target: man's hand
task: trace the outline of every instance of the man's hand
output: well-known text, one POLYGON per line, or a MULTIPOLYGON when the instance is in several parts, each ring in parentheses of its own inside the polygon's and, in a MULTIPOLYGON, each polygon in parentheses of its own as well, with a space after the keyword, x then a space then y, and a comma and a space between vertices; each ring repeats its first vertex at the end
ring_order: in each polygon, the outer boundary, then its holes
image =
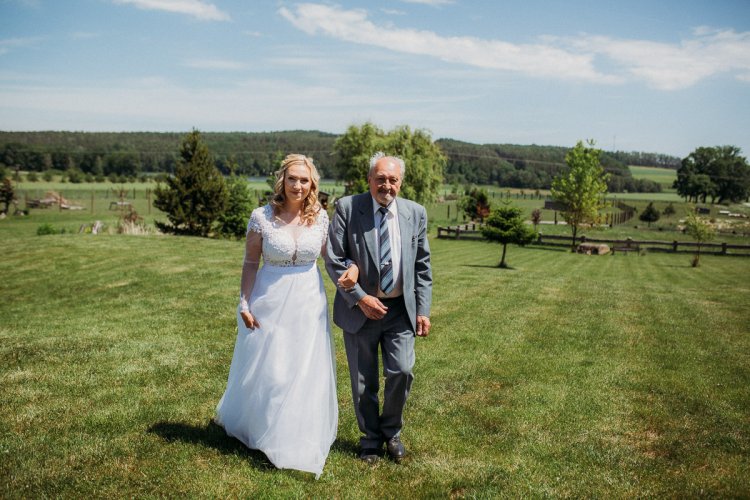
POLYGON ((417 330, 416 333, 417 336, 424 337, 428 336, 431 326, 430 319, 426 316, 417 316, 416 325, 417 330))
POLYGON ((366 295, 357 304, 367 318, 375 320, 383 319, 388 309, 387 307, 383 305, 381 301, 375 297, 370 295, 366 295))
POLYGON ((248 329, 253 330, 260 327, 259 323, 249 311, 241 311, 240 315, 245 325, 248 329))

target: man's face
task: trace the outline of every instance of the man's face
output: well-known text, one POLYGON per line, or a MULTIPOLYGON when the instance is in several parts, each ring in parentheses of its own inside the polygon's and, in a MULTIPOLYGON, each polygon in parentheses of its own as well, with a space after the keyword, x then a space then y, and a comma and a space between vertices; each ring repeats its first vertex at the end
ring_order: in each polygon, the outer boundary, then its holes
POLYGON ((378 160, 374 168, 368 177, 368 182, 371 194, 376 201, 382 206, 387 206, 398 194, 402 182, 400 166, 392 159, 385 157, 378 160))

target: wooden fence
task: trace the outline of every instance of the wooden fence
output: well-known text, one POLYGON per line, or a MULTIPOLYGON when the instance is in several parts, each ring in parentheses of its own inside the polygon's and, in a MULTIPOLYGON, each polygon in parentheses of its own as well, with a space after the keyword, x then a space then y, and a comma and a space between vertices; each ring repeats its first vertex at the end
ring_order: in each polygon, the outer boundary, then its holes
MULTIPOLYGON (((695 253, 700 244, 690 241, 678 241, 648 240, 591 238, 584 235, 576 239, 577 244, 584 243, 596 243, 605 244, 614 249, 621 249, 625 248, 661 252, 684 253, 695 253)), ((471 223, 457 226, 438 227, 438 238, 445 239, 482 239, 480 224, 471 223)), ((750 245, 730 244, 726 242, 716 243, 700 243, 701 253, 706 254, 742 256, 750 256, 750 245)), ((544 235, 538 232, 538 238, 531 244, 546 246, 571 247, 572 243, 572 237, 563 235, 544 235)))

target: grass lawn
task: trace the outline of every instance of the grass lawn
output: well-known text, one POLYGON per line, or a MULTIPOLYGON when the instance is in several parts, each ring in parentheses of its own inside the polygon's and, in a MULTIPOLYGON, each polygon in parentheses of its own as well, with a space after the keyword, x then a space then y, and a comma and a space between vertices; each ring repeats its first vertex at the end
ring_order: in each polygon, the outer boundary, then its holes
POLYGON ((431 336, 417 342, 416 382, 407 409, 403 437, 412 457, 401 467, 386 461, 370 468, 356 458, 357 431, 350 399, 347 369, 340 330, 336 329, 340 415, 338 436, 320 481, 304 473, 275 470, 259 452, 249 451, 211 423, 215 406, 225 387, 236 331, 234 317, 243 247, 241 242, 165 236, 34 235, 41 216, 54 223, 54 214, 0 220, 3 248, 0 314, 0 497, 218 496, 223 497, 519 497, 750 496, 750 286, 750 259, 703 256, 701 268, 692 269, 687 255, 586 256, 548 249, 510 247, 507 259, 513 270, 496 269, 501 246, 481 242, 432 240, 435 286, 431 336))

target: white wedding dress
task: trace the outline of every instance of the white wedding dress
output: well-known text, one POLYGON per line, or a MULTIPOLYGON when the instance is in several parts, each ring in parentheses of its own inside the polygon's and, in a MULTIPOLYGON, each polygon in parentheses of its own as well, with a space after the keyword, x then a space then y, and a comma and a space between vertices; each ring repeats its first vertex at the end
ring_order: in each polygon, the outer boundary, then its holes
POLYGON ((327 234, 328 215, 322 210, 313 226, 289 226, 275 220, 271 206, 267 205, 254 210, 247 229, 262 234, 263 264, 258 271, 249 301, 250 310, 261 326, 253 330, 247 329, 237 311, 238 332, 226 390, 216 409, 216 422, 248 447, 262 451, 276 467, 300 470, 320 475, 337 431, 338 411, 336 395, 334 346, 329 326, 327 302, 321 275, 316 263, 327 234))

